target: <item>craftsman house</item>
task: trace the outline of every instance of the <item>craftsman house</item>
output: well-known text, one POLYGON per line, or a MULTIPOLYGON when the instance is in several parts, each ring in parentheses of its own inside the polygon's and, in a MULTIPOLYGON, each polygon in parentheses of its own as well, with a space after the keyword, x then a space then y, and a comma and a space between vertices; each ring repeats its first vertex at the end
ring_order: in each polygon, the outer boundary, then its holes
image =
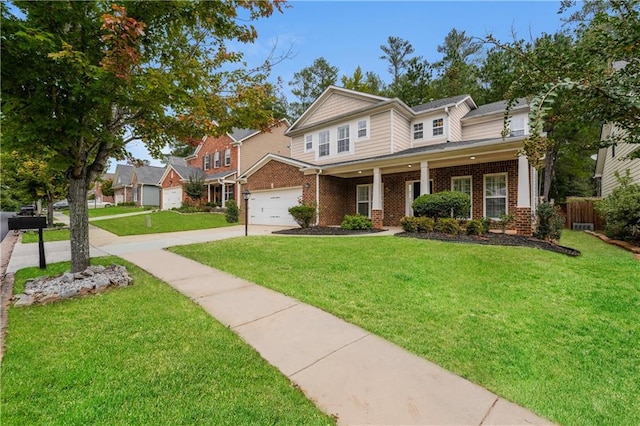
POLYGON ((528 132, 528 106, 523 99, 511 109, 507 135, 503 137, 506 102, 477 106, 469 94, 438 100, 410 108, 400 100, 371 95, 332 86, 327 89, 284 134, 291 137, 291 158, 271 153, 264 156, 239 177, 252 193, 249 212, 251 224, 295 225, 287 209, 301 201, 317 204, 319 214, 318 225, 339 225, 344 216, 358 213, 370 217, 377 228, 399 225, 402 217, 412 215, 412 202, 418 195, 447 190, 465 191, 472 199, 471 218, 498 218, 503 214, 513 214, 517 218, 514 227, 521 234, 531 234, 532 212, 536 204, 537 173, 525 157, 517 155, 528 132))
POLYGON ((182 187, 191 178, 197 178, 202 180, 206 187, 206 192, 202 202, 215 203, 223 207, 229 199, 239 204, 241 195, 238 188, 237 177, 249 167, 266 154, 271 152, 284 157, 290 157, 290 138, 284 134, 290 124, 285 118, 266 131, 246 129, 235 129, 231 132, 219 137, 205 136, 196 148, 193 154, 185 158, 183 163, 169 164, 160 180, 162 188, 162 209, 169 209, 180 206, 188 198, 182 187))

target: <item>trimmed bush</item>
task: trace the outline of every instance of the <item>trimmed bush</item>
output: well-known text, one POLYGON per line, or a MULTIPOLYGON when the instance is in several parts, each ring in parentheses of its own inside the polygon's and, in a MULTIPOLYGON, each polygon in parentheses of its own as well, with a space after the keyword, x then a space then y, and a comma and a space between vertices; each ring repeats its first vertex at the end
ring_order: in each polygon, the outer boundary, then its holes
POLYGON ((459 223, 456 219, 450 218, 442 218, 435 223, 434 230, 442 233, 454 235, 458 235, 462 233, 462 229, 459 223))
POLYGON ((484 217, 480 219, 483 229, 482 233, 487 233, 490 231, 492 222, 493 222, 492 219, 491 219, 487 217, 484 217))
POLYGON ((484 225, 482 221, 477 219, 475 220, 469 220, 466 224, 466 234, 469 235, 481 235, 485 233, 485 229, 484 225))
POLYGON ((373 224, 371 220, 365 216, 357 214, 358 215, 345 215, 341 224, 341 228, 347 230, 368 230, 373 228, 373 224))
POLYGON ((126 207, 134 207, 138 205, 134 202, 132 201, 130 202, 121 202, 117 204, 117 206, 126 207))
POLYGON ((407 216, 402 219, 400 223, 404 231, 414 233, 420 232, 421 233, 428 233, 433 232, 434 224, 433 218, 425 217, 419 217, 407 216))
POLYGON ((421 195, 414 200, 412 207, 416 216, 421 217, 430 217, 434 219, 441 218, 451 218, 468 217, 471 203, 469 196, 465 193, 454 191, 444 191, 439 193, 421 195))
POLYGON ((230 200, 226 202, 226 209, 225 218, 228 223, 237 223, 239 219, 239 210, 237 205, 234 200, 230 200))
POLYGON ((294 219, 298 225, 305 229, 310 227, 316 221, 317 211, 316 206, 312 204, 303 204, 291 207, 288 210, 291 215, 294 219))
POLYGON ((634 241, 640 241, 640 184, 632 184, 627 169, 627 175, 622 177, 616 172, 616 177, 621 185, 608 196, 604 199, 595 203, 595 208, 605 221, 604 233, 611 238, 634 241))
POLYGON ((562 229, 564 225, 564 219, 558 212, 558 208, 550 203, 542 203, 538 205, 536 213, 537 219, 537 225, 534 234, 535 237, 543 240, 554 241, 558 240, 560 237, 562 229))
POLYGON ((506 230, 509 224, 513 223, 515 220, 515 216, 512 214, 501 214, 498 223, 503 234, 507 233, 506 232, 506 230))

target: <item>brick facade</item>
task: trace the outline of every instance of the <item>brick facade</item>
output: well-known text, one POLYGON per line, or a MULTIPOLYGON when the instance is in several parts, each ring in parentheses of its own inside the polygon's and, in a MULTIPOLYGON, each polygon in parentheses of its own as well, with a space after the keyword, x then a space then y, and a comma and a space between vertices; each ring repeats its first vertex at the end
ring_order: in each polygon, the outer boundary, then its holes
POLYGON ((532 212, 531 208, 516 208, 515 215, 516 220, 515 223, 517 234, 522 235, 529 236, 533 235, 533 229, 532 212))
MULTIPOLYGON (((248 189, 251 191, 293 187, 303 185, 303 182, 308 181, 309 176, 305 177, 298 167, 278 161, 272 160, 267 163, 248 178, 247 183, 248 189)), ((315 187, 315 178, 313 183, 315 187)), ((311 176, 313 179, 316 176, 311 176)))

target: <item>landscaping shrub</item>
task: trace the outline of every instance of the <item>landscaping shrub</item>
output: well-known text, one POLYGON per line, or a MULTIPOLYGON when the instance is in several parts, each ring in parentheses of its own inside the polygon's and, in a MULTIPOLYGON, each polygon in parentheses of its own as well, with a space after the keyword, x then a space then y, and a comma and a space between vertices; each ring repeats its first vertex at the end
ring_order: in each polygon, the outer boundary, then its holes
POLYGON ((457 235, 462 233, 462 229, 459 223, 456 219, 450 218, 442 218, 435 223, 434 230, 438 232, 441 232, 446 234, 457 235))
POLYGON ((564 223, 564 218, 559 213, 557 207, 549 203, 542 203, 538 205, 536 213, 537 219, 537 223, 534 235, 537 238, 544 240, 554 241, 559 240, 564 223))
POLYGON ((226 202, 226 207, 225 218, 228 223, 237 223, 239 218, 239 210, 237 205, 234 200, 230 200, 226 202))
POLYGON ((605 234, 611 238, 640 241, 640 184, 632 184, 628 169, 627 175, 622 177, 616 172, 616 177, 621 185, 604 199, 595 203, 595 208, 605 221, 605 226, 604 230, 605 234))
POLYGON ((136 205, 136 203, 132 201, 130 202, 121 202, 117 204, 118 206, 125 207, 135 207, 136 205))
POLYGON ((315 223, 317 214, 317 210, 315 204, 307 204, 303 203, 296 206, 290 207, 288 211, 301 228, 308 228, 315 223))
POLYGON ((404 231, 414 233, 418 232, 425 233, 433 232, 434 226, 434 222, 432 218, 426 217, 418 217, 406 216, 401 221, 401 225, 404 231))
POLYGON ((449 218, 468 217, 471 203, 469 196, 465 193, 454 191, 444 191, 439 193, 421 195, 414 200, 412 207, 416 216, 421 217, 430 217, 434 219, 439 218, 449 218))
POLYGON ((493 223, 492 219, 491 219, 487 217, 484 217, 480 219, 483 229, 483 233, 487 233, 489 232, 491 228, 491 224, 493 223))
POLYGON ((505 234, 507 229, 508 225, 514 222, 516 217, 512 214, 501 214, 498 223, 503 234, 505 234))
POLYGON ((373 228, 373 224, 371 220, 365 216, 357 214, 358 215, 345 215, 341 224, 341 228, 347 230, 368 230, 373 228))
POLYGON ((488 232, 489 231, 485 231, 485 227, 482 221, 477 219, 475 220, 469 220, 466 224, 466 234, 469 235, 481 235, 486 232, 488 232))

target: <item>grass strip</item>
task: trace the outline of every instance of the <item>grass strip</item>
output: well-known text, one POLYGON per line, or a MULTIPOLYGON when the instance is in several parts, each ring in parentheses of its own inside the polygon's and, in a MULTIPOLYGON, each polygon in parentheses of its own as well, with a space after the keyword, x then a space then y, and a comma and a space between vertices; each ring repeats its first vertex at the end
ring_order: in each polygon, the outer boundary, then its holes
POLYGON ((237 225, 226 222, 225 215, 216 213, 206 213, 184 214, 171 211, 160 211, 147 214, 103 220, 92 222, 92 224, 120 236, 150 234, 216 228, 237 225), (151 226, 147 226, 150 221, 151 226))
MULTIPOLYGON (((67 227, 67 229, 43 229, 43 242, 65 241, 70 239, 70 231, 67 227)), ((25 231, 22 235, 22 243, 24 244, 37 243, 39 240, 39 235, 38 231, 25 231)))

